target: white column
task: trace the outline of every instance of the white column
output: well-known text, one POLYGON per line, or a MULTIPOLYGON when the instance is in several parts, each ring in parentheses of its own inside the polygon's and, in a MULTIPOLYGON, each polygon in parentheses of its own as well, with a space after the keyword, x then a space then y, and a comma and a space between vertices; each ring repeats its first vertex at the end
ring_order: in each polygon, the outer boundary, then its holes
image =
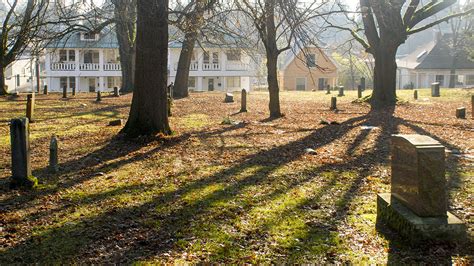
MULTIPOLYGON (((202 67, 203 63, 203 54, 204 56, 202 49, 200 49, 197 51, 198 61, 198 71, 202 71, 203 69, 202 67)), ((202 80, 202 77, 201 78, 202 80)))
POLYGON ((99 79, 99 86, 98 91, 99 89, 102 93, 104 90, 104 86, 105 88, 104 83, 104 77, 100 76, 99 79))
POLYGON ((79 70, 80 58, 80 51, 79 49, 75 49, 75 60, 76 68, 75 68, 77 72, 81 71, 79 70))
POLYGON ((416 88, 419 89, 419 73, 416 73, 416 88))
POLYGON ((223 88, 222 86, 223 90, 225 90, 227 92, 228 92, 227 85, 227 80, 225 76, 222 76, 224 77, 220 77, 223 79, 222 84, 223 88))
POLYGON ((203 87, 203 78, 204 77, 201 76, 197 77, 197 86, 196 90, 198 91, 202 91, 204 90, 203 87))
POLYGON ((100 49, 99 52, 99 59, 100 71, 104 71, 104 49, 100 49))
POLYGON ((52 51, 47 50, 46 54, 45 55, 45 71, 47 76, 49 76, 51 69, 51 58, 53 55, 54 54, 50 52, 52 51))
POLYGON ((225 51, 223 51, 220 53, 220 57, 219 59, 221 67, 221 71, 226 71, 227 57, 225 51))
POLYGON ((81 82, 80 84, 81 77, 82 76, 78 75, 75 77, 76 81, 76 92, 81 92, 81 82))

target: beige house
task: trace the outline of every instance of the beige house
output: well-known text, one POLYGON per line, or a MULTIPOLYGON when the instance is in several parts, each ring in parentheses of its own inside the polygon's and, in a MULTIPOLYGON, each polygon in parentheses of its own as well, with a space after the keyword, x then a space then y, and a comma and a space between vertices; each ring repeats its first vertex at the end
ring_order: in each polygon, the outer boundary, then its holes
POLYGON ((337 83, 337 68, 333 61, 318 47, 309 47, 299 51, 296 55, 292 52, 289 52, 279 72, 279 86, 284 90, 298 90, 303 91, 324 90, 328 84, 333 88, 337 83))

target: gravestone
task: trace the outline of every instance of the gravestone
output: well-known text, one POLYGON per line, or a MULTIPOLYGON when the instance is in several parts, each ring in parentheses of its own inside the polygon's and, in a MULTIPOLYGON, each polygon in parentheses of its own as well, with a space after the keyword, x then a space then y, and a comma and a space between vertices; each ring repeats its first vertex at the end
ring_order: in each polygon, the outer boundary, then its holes
POLYGON ((44 93, 44 95, 48 95, 48 86, 46 85, 44 85, 43 95, 44 93))
POLYGON ((415 100, 418 100, 418 91, 416 90, 414 90, 414 95, 413 96, 415 100))
POLYGON ((359 84, 357 88, 358 90, 358 98, 362 98, 362 86, 360 85, 359 84))
POLYGON ((100 102, 102 100, 101 97, 101 91, 97 91, 97 93, 96 102, 100 102))
POLYGON ((471 95, 471 115, 474 120, 474 95, 471 95))
POLYGON ((465 224, 447 210, 447 196, 445 172, 445 148, 437 141, 428 136, 418 135, 392 135, 391 144, 392 161, 391 166, 391 193, 379 194, 377 198, 377 222, 383 220, 405 237, 416 242, 425 238, 438 240, 457 239, 465 234, 465 224))
POLYGON ((233 95, 232 93, 226 93, 224 101, 226 103, 232 103, 234 102, 233 95))
POLYGON ((340 97, 344 96, 344 86, 339 86, 339 90, 338 97, 340 97))
POLYGON ((337 97, 331 97, 331 103, 330 110, 337 110, 337 97))
POLYGON ((361 84, 362 91, 365 91, 366 87, 366 81, 365 77, 361 77, 360 82, 360 86, 361 84))
POLYGON ((244 89, 242 89, 241 96, 241 108, 240 112, 247 112, 247 91, 244 89))
POLYGON ((460 107, 462 108, 457 108, 456 111, 456 118, 461 119, 466 119, 466 108, 464 107, 460 107))
POLYGON ((35 94, 33 93, 27 95, 27 101, 26 112, 26 116, 28 119, 30 123, 32 123, 34 122, 33 118, 34 114, 35 100, 35 94))
POLYGON ((58 142, 56 136, 53 135, 50 141, 50 148, 49 167, 50 171, 54 172, 54 173, 58 172, 59 168, 58 163, 58 142))
POLYGON ((171 117, 172 115, 172 108, 171 110, 173 103, 173 99, 169 94, 167 97, 167 106, 168 116, 171 117))
POLYGON ((436 82, 431 84, 431 96, 434 97, 440 97, 440 83, 438 82, 436 82))
POLYGON ((29 134, 29 122, 27 118, 20 118, 11 120, 10 127, 11 148, 12 168, 12 172, 11 187, 26 187, 30 188, 37 185, 37 179, 32 176, 31 170, 30 157, 29 134))
POLYGON ((119 87, 118 89, 118 87, 114 87, 114 97, 120 97, 119 87))
POLYGON ((63 94, 62 98, 67 98, 67 88, 65 85, 63 88, 63 94))
POLYGON ((76 96, 76 88, 74 87, 72 87, 72 96, 76 96))
POLYGON ((122 126, 123 124, 123 120, 121 119, 117 119, 119 120, 113 120, 109 122, 109 126, 122 126))
POLYGON ((331 94, 331 88, 329 84, 328 83, 327 88, 326 94, 331 94))

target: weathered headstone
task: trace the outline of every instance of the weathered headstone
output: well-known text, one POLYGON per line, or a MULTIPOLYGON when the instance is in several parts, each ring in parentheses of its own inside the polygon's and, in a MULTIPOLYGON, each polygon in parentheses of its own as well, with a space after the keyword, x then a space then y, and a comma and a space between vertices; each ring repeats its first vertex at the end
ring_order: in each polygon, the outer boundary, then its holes
POLYGON ((120 97, 119 87, 118 89, 118 87, 114 87, 114 97, 120 97))
POLYGON ((331 103, 330 110, 336 110, 337 108, 337 97, 331 97, 331 103))
POLYGON ((32 123, 34 122, 33 115, 34 117, 35 99, 35 94, 34 92, 32 93, 27 95, 27 101, 26 112, 26 116, 28 119, 30 123, 32 123))
POLYGON ((44 93, 44 95, 48 95, 48 86, 46 85, 44 85, 43 95, 44 93))
POLYGON ((11 145, 12 165, 12 172, 11 187, 26 187, 30 188, 36 186, 37 182, 37 179, 33 177, 31 172, 30 157, 29 134, 29 123, 27 118, 20 118, 11 120, 10 129, 11 145))
POLYGON ((101 95, 101 91, 97 91, 97 95, 96 100, 98 102, 102 101, 101 95))
POLYGON ((169 94, 167 97, 167 104, 168 116, 171 117, 172 115, 172 111, 173 99, 169 94))
POLYGON ((329 84, 328 83, 326 90, 326 94, 331 94, 331 88, 329 84))
POLYGON ((366 87, 366 81, 365 77, 361 77, 360 82, 360 86, 361 84, 362 91, 365 91, 366 87))
POLYGON ((358 90, 358 98, 362 98, 362 86, 360 85, 359 84, 357 88, 358 90))
POLYGON ((63 86, 63 94, 62 98, 67 98, 67 87, 65 86, 63 86))
POLYGON ((76 90, 75 86, 73 87, 72 88, 72 96, 76 96, 76 90))
POLYGON ((119 120, 113 120, 109 122, 109 126, 119 126, 123 125, 123 120, 121 119, 117 119, 119 120))
POLYGON ((418 100, 418 91, 416 90, 414 90, 413 95, 414 99, 417 100, 418 100))
POLYGON ((241 108, 240 112, 247 112, 247 91, 244 89, 242 89, 241 96, 241 108))
POLYGON ((474 120, 474 95, 471 95, 471 115, 474 120))
POLYGON ((462 108, 457 108, 456 111, 456 118, 461 119, 466 119, 466 108, 464 107, 460 107, 462 108))
POLYGON ((431 96, 434 97, 440 97, 440 83, 438 82, 436 82, 431 84, 431 96))
POLYGON ((226 103, 233 103, 234 101, 233 94, 231 93, 226 93, 224 101, 226 103))
POLYGON ((339 90, 338 97, 340 97, 344 96, 344 86, 339 86, 339 90))
POLYGON ((58 163, 58 141, 56 137, 56 136, 53 135, 50 141, 50 148, 49 167, 50 171, 54 172, 58 172, 59 168, 58 163))
POLYGON ((391 142, 392 163, 391 170, 391 193, 379 194, 377 198, 377 221, 383 220, 405 237, 417 241, 425 238, 438 239, 456 239, 465 233, 465 225, 447 210, 447 197, 445 171, 445 148, 437 141, 428 136, 418 135, 392 135, 391 142))

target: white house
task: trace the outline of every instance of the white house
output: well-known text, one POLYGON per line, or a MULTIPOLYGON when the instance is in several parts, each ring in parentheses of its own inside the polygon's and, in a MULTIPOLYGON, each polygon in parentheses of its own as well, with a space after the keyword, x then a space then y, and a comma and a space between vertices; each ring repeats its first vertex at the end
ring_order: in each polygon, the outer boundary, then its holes
POLYGON ((56 42, 52 43, 46 47, 44 59, 45 68, 44 75, 50 91, 61 91, 65 85, 70 91, 74 87, 79 92, 110 91, 115 87, 121 87, 121 67, 119 59, 118 43, 114 31, 109 31, 105 33, 74 33, 56 42))
MULTIPOLYGON (((190 65, 190 71, 188 83, 188 88, 193 91, 235 91, 245 89, 249 91, 251 87, 251 81, 256 75, 257 69, 257 65, 251 57, 245 50, 227 45, 219 47, 210 45, 205 45, 202 47, 196 47, 193 52, 192 61, 190 65)), ((171 42, 169 46, 169 82, 174 82, 181 49, 181 42, 171 42)))
POLYGON ((398 70, 397 75, 397 88, 426 88, 430 87, 431 83, 439 82, 442 87, 449 87, 452 75, 454 78, 453 83, 455 87, 470 87, 474 86, 474 63, 463 49, 459 49, 458 56, 454 57, 452 53, 453 50, 449 44, 452 38, 450 34, 446 34, 434 40, 419 47, 411 53, 397 61, 398 70), (454 76, 451 73, 452 69, 456 70, 454 76))
POLYGON ((5 72, 5 83, 8 87, 8 93, 19 92, 29 92, 33 90, 36 86, 34 81, 35 77, 34 78, 35 61, 30 58, 30 57, 26 55, 16 60, 6 67, 5 72))

